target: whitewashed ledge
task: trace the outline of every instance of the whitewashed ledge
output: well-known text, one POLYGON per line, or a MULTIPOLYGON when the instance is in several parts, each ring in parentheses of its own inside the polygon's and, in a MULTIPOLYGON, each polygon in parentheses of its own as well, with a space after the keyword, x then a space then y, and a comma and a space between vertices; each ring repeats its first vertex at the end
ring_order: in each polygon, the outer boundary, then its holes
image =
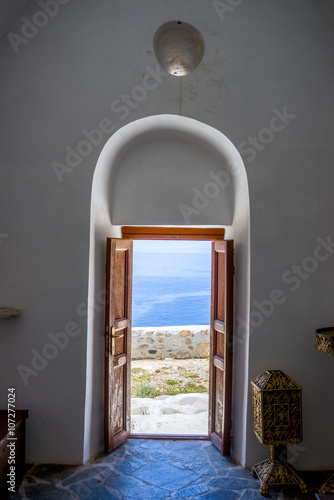
POLYGON ((16 318, 17 317, 21 314, 21 311, 22 310, 9 307, 0 307, 0 319, 16 318))
POLYGON ((205 358, 209 356, 210 340, 210 327, 207 325, 192 325, 188 326, 150 327, 138 327, 132 328, 132 359, 157 359, 174 358, 178 359, 199 358, 205 358))

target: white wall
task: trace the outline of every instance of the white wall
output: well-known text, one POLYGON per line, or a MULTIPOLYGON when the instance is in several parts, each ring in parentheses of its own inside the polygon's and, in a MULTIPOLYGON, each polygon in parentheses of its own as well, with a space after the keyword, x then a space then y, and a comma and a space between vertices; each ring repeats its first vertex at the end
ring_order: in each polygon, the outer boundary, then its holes
MULTIPOLYGON (((9 385, 16 386, 17 407, 29 408, 27 461, 81 462, 84 456, 83 443, 89 414, 93 425, 100 425, 99 419, 88 411, 85 380, 87 349, 102 349, 102 339, 86 342, 86 317, 81 303, 87 301, 88 279, 90 198, 93 172, 101 149, 112 133, 138 118, 165 113, 187 116, 208 124, 225 134, 239 148, 246 166, 250 195, 251 227, 251 312, 255 307, 253 302, 268 299, 273 289, 281 289, 286 299, 250 336, 249 373, 246 382, 268 368, 282 368, 303 387, 304 440, 294 463, 297 468, 333 468, 332 444, 328 438, 332 425, 333 403, 328 392, 333 376, 333 358, 314 350, 314 329, 332 324, 334 259, 332 253, 292 291, 292 283, 283 283, 282 275, 314 254, 318 237, 326 239, 332 232, 334 159, 332 82, 333 78, 332 49, 334 40, 333 17, 329 2, 314 0, 256 0, 245 2, 218 15, 212 1, 145 0, 144 16, 142 2, 95 0, 71 0, 33 36, 18 46, 17 54, 6 37, 0 42, 2 112, 0 117, 1 135, 0 238, 1 274, 0 297, 2 305, 23 308, 20 319, 1 322, 1 407, 6 407, 6 392, 9 385), (182 79, 182 101, 179 78, 148 75, 157 69, 151 46, 154 32, 162 23, 175 19, 184 20, 196 26, 202 33, 206 47, 205 59, 195 72, 182 79), (71 321, 76 322, 81 331, 43 370, 30 377, 26 387, 17 370, 17 365, 31 366, 31 349, 42 350, 49 341, 47 334, 60 332, 71 321), (100 127, 105 130, 90 153, 66 166, 66 146, 76 149, 85 136, 82 131, 100 127), (260 144, 250 151, 249 136, 270 138, 263 128, 278 126, 273 108, 281 112, 286 107, 288 113, 296 116, 266 144, 260 144), (136 107, 119 110, 118 100, 144 82, 158 83, 136 107), (57 160, 68 168, 60 183, 51 165, 57 160), (113 126, 100 121, 108 117, 113 126)), ((246 462, 249 466, 267 456, 267 449, 255 439, 248 413, 246 462)), ((103 242, 96 253, 96 268, 103 269, 103 242)), ((7 29, 21 35, 22 23, 20 12, 17 22, 7 29)), ((36 1, 24 15, 29 19, 40 9, 36 1)))

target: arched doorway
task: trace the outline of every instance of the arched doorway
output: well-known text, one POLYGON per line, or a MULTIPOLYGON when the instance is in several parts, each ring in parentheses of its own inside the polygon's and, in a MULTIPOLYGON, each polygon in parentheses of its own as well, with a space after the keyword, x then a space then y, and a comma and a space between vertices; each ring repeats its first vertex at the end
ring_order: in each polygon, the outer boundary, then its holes
POLYGON ((246 377, 248 361, 247 327, 249 310, 249 206, 248 187, 245 169, 241 158, 236 148, 221 132, 195 120, 173 115, 158 115, 133 122, 116 132, 106 144, 101 154, 95 171, 92 190, 89 280, 87 378, 85 424, 85 442, 84 455, 87 459, 103 448, 103 348, 104 344, 103 329, 104 314, 100 307, 96 307, 96 297, 104 288, 105 242, 107 237, 120 238, 122 225, 220 227, 225 227, 227 237, 235 240, 235 264, 238 270, 235 280, 235 319, 242 318, 242 330, 235 322, 235 355, 233 413, 233 440, 232 451, 240 463, 244 463, 246 418, 247 388, 244 381, 246 377))

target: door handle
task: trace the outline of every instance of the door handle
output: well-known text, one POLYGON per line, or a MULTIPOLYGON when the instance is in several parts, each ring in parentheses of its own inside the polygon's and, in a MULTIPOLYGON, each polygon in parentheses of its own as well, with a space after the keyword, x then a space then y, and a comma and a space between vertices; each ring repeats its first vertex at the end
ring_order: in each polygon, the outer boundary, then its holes
POLYGON ((113 327, 106 327, 106 349, 105 347, 106 353, 106 357, 108 357, 109 353, 109 334, 111 338, 111 353, 113 357, 115 354, 115 341, 116 339, 124 337, 124 333, 122 334, 115 334, 115 328, 113 327))
POLYGON ((111 334, 111 337, 117 339, 115 338, 119 338, 124 337, 124 334, 120 334, 114 335, 116 334, 111 334))

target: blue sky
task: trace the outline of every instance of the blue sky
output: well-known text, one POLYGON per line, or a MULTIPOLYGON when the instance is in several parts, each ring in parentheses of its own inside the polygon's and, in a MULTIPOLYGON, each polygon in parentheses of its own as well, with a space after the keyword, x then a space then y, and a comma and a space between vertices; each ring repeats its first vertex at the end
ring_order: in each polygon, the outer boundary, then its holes
POLYGON ((211 241, 189 241, 151 240, 134 240, 134 252, 145 253, 207 253, 211 252, 211 241))

